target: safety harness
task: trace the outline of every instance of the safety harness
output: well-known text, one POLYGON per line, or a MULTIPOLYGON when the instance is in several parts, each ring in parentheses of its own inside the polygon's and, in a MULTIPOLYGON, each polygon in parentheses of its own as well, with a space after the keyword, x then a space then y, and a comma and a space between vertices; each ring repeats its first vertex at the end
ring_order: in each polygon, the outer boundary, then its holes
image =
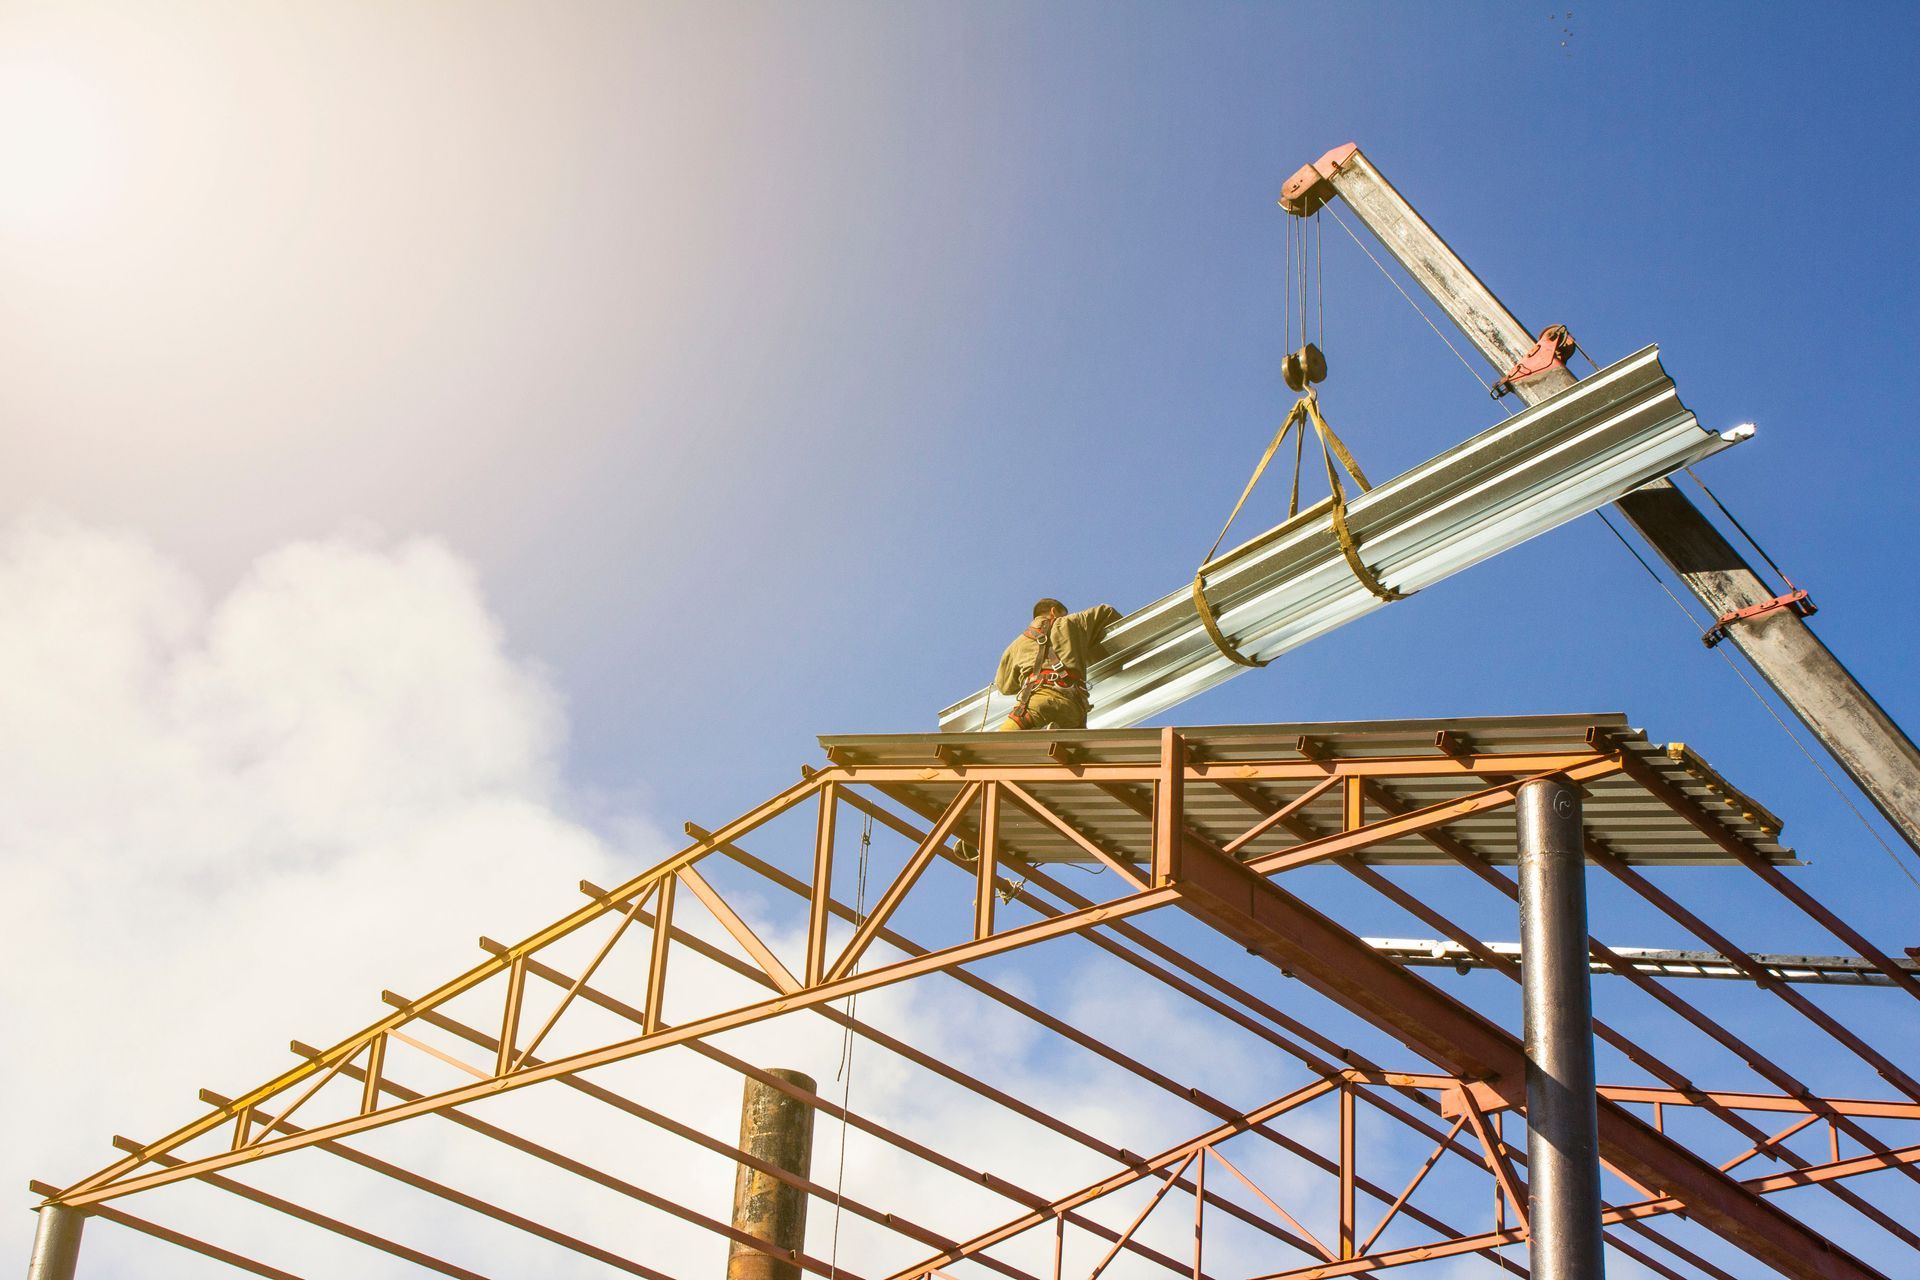
POLYGON ((1055 660, 1052 647, 1052 621, 1031 626, 1022 633, 1023 637, 1033 641, 1037 647, 1032 667, 1022 683, 1017 703, 1007 717, 1021 729, 1032 728, 1032 719, 1029 704, 1034 692, 1043 688, 1059 692, 1081 703, 1084 710, 1091 708, 1084 676, 1078 671, 1055 660))

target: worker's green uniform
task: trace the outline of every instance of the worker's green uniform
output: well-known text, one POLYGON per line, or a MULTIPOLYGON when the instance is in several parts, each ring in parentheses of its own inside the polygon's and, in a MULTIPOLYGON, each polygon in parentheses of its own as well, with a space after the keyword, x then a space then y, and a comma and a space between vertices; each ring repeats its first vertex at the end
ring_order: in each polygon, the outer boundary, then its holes
MULTIPOLYGON (((1122 617, 1114 607, 1104 604, 1056 618, 1047 633, 1047 659, 1038 684, 1028 693, 1026 725, 1009 718, 999 728, 1084 729, 1089 707, 1085 675, 1088 665, 1106 655, 1101 642, 1107 630, 1122 617)), ((1031 676, 1041 648, 1037 623, 1009 644, 1000 662, 993 687, 1002 694, 1019 695, 1031 676)))

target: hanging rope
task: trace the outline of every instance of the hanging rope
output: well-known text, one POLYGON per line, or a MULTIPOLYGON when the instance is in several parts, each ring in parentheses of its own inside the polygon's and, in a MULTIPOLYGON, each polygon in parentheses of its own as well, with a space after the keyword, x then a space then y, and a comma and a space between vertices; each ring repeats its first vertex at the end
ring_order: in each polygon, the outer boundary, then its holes
MULTIPOLYGON (((846 998, 841 1055, 835 1078, 843 1083, 833 1218, 829 1263, 829 1280, 836 1280, 838 1248, 844 1204, 844 1183, 850 1098, 853 1080, 854 1017, 858 993, 852 993, 846 998)), ((863 822, 857 868, 854 920, 856 930, 864 923, 873 816, 866 813, 863 822)), ((853 972, 859 972, 857 961, 853 972)))

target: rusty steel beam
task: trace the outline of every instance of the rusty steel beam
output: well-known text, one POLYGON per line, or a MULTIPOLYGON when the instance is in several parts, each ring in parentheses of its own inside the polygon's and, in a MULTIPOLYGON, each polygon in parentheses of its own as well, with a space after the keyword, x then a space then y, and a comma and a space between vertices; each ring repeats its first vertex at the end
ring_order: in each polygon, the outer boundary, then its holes
MULTIPOLYGON (((727 1280, 800 1280, 800 1267, 782 1252, 796 1257, 804 1250, 813 1136, 813 1112, 788 1094, 749 1078, 744 1081, 738 1148, 754 1162, 740 1161, 737 1166, 731 1225, 748 1235, 771 1242, 779 1253, 731 1241, 726 1270, 727 1280)), ((773 1073, 810 1092, 817 1087, 813 1078, 799 1071, 775 1068, 773 1073)))
MULTIPOLYGON (((1231 859, 1189 837, 1182 855, 1181 906, 1391 1034, 1457 1077, 1487 1081, 1512 1100, 1524 1082, 1525 1050, 1510 1034, 1405 969, 1378 956, 1357 937, 1231 859)), ((1694 1219, 1784 1274, 1809 1280, 1879 1280, 1877 1272, 1610 1102, 1598 1108, 1602 1154, 1630 1180, 1676 1193, 1694 1219)))
MULTIPOLYGON (((337 1066, 406 1021, 409 1015, 403 1010, 374 1023, 326 1050, 319 1058, 305 1060, 235 1100, 233 1110, 245 1114, 279 1094, 337 1066)), ((517 944, 504 956, 490 958, 422 997, 423 1004, 438 1005, 508 971, 515 956, 530 954, 567 936, 604 914, 610 907, 597 902, 575 911, 517 944)), ((714 832, 715 839, 735 839, 757 829, 818 791, 824 783, 819 777, 807 777, 714 832)), ((57 1192, 59 1203, 99 1202, 93 1192, 144 1164, 145 1151, 112 1164, 57 1192)), ((712 845, 698 842, 630 879, 619 891, 621 902, 708 853, 712 845)), ((171 1150, 232 1120, 233 1111, 216 1111, 184 1125, 155 1142, 147 1151, 171 1150)))
MULTIPOLYGON (((294 1202, 217 1174, 209 1174, 198 1180, 204 1184, 411 1263, 424 1269, 461 1280, 489 1280, 484 1274, 462 1267, 294 1202)), ((123 1137, 116 1137, 113 1144, 122 1150, 139 1151, 143 1144, 123 1137)), ((185 1162, 176 1157, 162 1152, 152 1158, 163 1167, 172 1167, 185 1162)))
MULTIPOLYGON (((89 1209, 86 1216, 95 1217, 130 1229, 268 1280, 304 1280, 300 1276, 109 1206, 100 1205, 89 1209)), ((32 1192, 50 1200, 61 1193, 61 1189, 37 1180, 28 1184, 32 1192)))
MULTIPOLYGON (((1369 1274, 1403 1265, 1496 1248, 1525 1241, 1524 1231, 1508 1229, 1417 1245, 1328 1264, 1305 1267, 1258 1276, 1253 1280, 1328 1280, 1332 1277, 1369 1274)), ((1753 1178, 1734 1184, 1756 1198, 1799 1187, 1885 1170, 1890 1164, 1880 1156, 1865 1156, 1796 1171, 1753 1178)), ((1628 1205, 1607 1207, 1602 1220, 1609 1225, 1624 1224, 1688 1211, 1675 1197, 1664 1197, 1628 1205)), ((1920 1146, 1902 1148, 1892 1154, 1895 1161, 1908 1164, 1920 1162, 1920 1146)))
MULTIPOLYGON (((1079 936, 1227 1017, 1292 1055, 1325 1080, 1340 1077, 1344 1072, 1270 1029, 1237 1015, 1227 1006, 1144 958, 1090 930, 1079 936)), ((1317 1035, 1278 1010, 1168 948, 1122 919, 1103 922, 1105 927, 1220 990, 1228 992, 1267 1019, 1310 1038, 1317 1035)), ((1358 1094, 1374 1106, 1432 1140, 1436 1136, 1470 1159, 1470 1152, 1366 1089, 1358 1094)), ((848 802, 909 839, 922 839, 924 832, 884 808, 850 795, 848 802)), ((1286 1150, 1336 1178, 1341 1172, 1340 1164, 1311 1147, 1281 1133, 1273 1136, 1286 1150)), ((1039 885, 1072 905, 1074 910, 1084 910, 1094 904, 1027 864, 1023 872, 1030 885, 1039 885)), ((1437 1231, 1455 1230, 1420 1209, 1408 1205, 1406 1215, 1437 1231)), ((1144 815, 1151 812, 1152 804, 1125 790, 1115 791, 1109 783, 1102 788, 1119 795, 1144 815)), ((1364 1178, 1356 1178, 1356 1187, 1384 1203, 1389 1199, 1387 1190, 1364 1178)), ((1330 1054, 1352 1062, 1365 1062, 1352 1052, 1321 1039, 1321 1047, 1330 1054)), ((1025 1014, 1024 1004, 991 987, 995 999, 1025 1014)), ((901 796, 884 793, 925 820, 933 820, 901 796)), ((1416 1100, 1437 1112, 1439 1104, 1408 1091, 1416 1100)), ((903 938, 894 941, 911 953, 920 949, 903 938)), ((1528 1271, 1509 1263, 1512 1273, 1524 1280, 1528 1271)), ((956 970, 949 975, 966 982, 972 976, 956 970)), ((785 873, 767 867, 773 878, 785 877, 785 873)), ((949 860, 963 866, 963 862, 948 851, 949 860)), ((1128 884, 1140 885, 1138 878, 1128 875, 1128 884)), ((1237 1208, 1228 1202, 1228 1212, 1237 1208)))
MULTIPOLYGON (((376 1174, 508 1226, 644 1280, 675 1280, 669 1275, 561 1232, 537 1221, 336 1141, 319 1144, 317 1149, 376 1174)), ((209 1090, 201 1090, 202 1100, 219 1107, 231 1106, 232 1100, 209 1090)), ((282 1121, 277 1127, 288 1134, 301 1132, 299 1126, 282 1121)), ((135 1153, 143 1148, 130 1143, 120 1148, 135 1153)))
MULTIPOLYGON (((841 1120, 974 1185, 983 1186, 1026 1207, 1047 1203, 1044 1197, 985 1171, 970 1169, 940 1152, 810 1092, 805 1091, 697 1040, 687 1046, 697 1053, 786 1094, 830 1117, 841 1120)), ((1138 1158, 949 1065, 879 1029, 826 1006, 816 1006, 816 1012, 857 1035, 982 1097, 1118 1163, 1130 1164, 1138 1158)), ((676 941, 747 979, 755 980, 753 968, 691 935, 676 934, 676 941)), ((615 998, 589 986, 581 988, 581 998, 637 1024, 641 1013, 615 998)), ((527 971, 557 985, 569 985, 568 975, 532 960, 527 971)), ((1133 1241, 1128 1247, 1140 1256, 1176 1270, 1179 1262, 1133 1241)), ((1252 1225, 1284 1239, 1268 1225, 1228 1201, 1219 1206, 1252 1225)), ((1085 1230, 1111 1238, 1106 1228, 1090 1220, 1075 1220, 1085 1230)), ((438 1012, 422 1016, 444 1026, 451 1022, 438 1012)))

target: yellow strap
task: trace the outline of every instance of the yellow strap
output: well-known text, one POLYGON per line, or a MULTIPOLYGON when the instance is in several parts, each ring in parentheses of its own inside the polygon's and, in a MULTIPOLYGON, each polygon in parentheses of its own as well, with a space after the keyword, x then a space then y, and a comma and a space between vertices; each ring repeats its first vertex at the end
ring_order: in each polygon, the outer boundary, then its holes
POLYGON ((1348 452, 1320 415, 1316 405, 1311 405, 1308 410, 1322 437, 1324 460, 1332 498, 1330 521, 1345 560, 1358 581, 1380 600, 1391 602, 1407 598, 1408 594, 1386 586, 1361 558, 1357 544, 1346 521, 1346 506, 1344 489, 1334 465, 1334 453, 1338 454, 1343 464, 1365 492, 1369 486, 1348 452))
POLYGON ((1316 395, 1311 393, 1302 399, 1324 445, 1329 445, 1364 493, 1372 487, 1347 448, 1326 422, 1319 409, 1316 395))
POLYGON ((1263 660, 1251 658, 1240 652, 1225 636, 1218 625, 1215 615, 1204 593, 1204 577, 1197 571, 1192 586, 1192 595, 1199 616, 1210 638, 1221 653, 1237 664, 1252 668, 1265 667, 1272 659, 1263 660))
MULTIPOLYGON (((1210 562, 1264 471, 1292 429, 1300 427, 1296 442, 1296 462, 1289 507, 1289 519, 1298 513, 1299 474, 1306 422, 1310 420, 1320 440, 1331 494, 1330 521, 1344 558, 1357 580, 1375 596, 1389 602, 1407 598, 1409 594, 1386 586, 1363 560, 1347 522, 1344 487, 1335 464, 1335 457, 1364 493, 1372 487, 1353 456, 1321 414, 1315 393, 1310 391, 1297 402, 1269 444, 1203 563, 1202 568, 1210 562)), ((1225 635, 1205 594, 1203 571, 1196 571, 1191 590, 1196 610, 1211 641, 1220 653, 1241 666, 1261 668, 1273 661, 1247 657, 1225 635)))
MULTIPOLYGON (((1210 561, 1263 473, 1291 429, 1304 419, 1303 401, 1296 404, 1273 438, 1253 472, 1216 540, 1203 560, 1203 564, 1210 561)), ((1296 468, 1295 489, 1297 503, 1297 472, 1296 468)))

